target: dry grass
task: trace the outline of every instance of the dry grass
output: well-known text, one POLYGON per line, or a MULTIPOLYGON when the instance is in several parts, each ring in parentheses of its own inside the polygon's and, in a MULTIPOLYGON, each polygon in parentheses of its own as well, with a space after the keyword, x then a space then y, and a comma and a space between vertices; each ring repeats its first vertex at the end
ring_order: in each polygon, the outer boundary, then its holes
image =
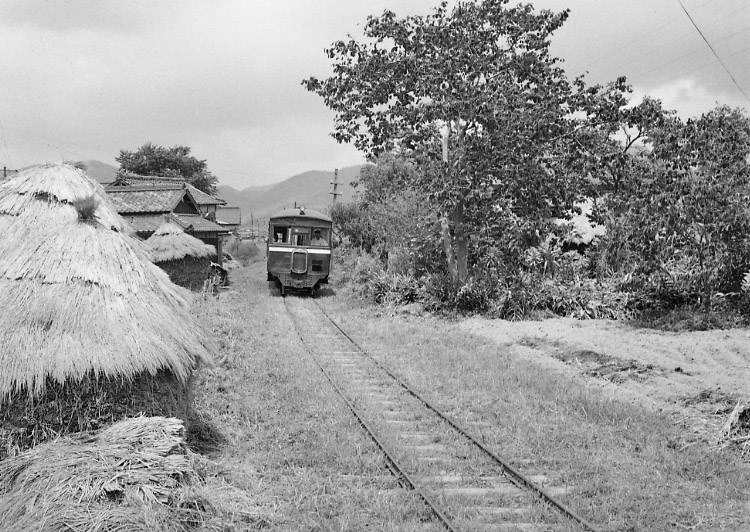
POLYGON ((32 397, 23 392, 12 395, 0 410, 0 460, 17 455, 39 444, 66 434, 98 430, 122 419, 139 415, 177 417, 187 420, 192 382, 181 383, 172 374, 163 371, 154 376, 144 372, 131 380, 88 377, 74 382, 68 379, 63 385, 49 379, 42 396, 32 397))
POLYGON ((232 290, 222 293, 216 301, 208 297, 197 311, 221 339, 219 363, 212 371, 202 372, 196 387, 196 411, 207 426, 191 444, 220 446, 209 454, 219 465, 228 484, 241 488, 264 512, 263 530, 276 531, 319 530, 356 531, 369 530, 417 531, 428 518, 422 504, 407 491, 402 490, 388 473, 380 456, 361 431, 301 346, 277 290, 267 287, 264 262, 257 262, 248 267, 233 270, 232 290))
POLYGON ((750 530, 750 464, 741 461, 737 453, 716 448, 711 442, 700 441, 675 418, 656 414, 638 406, 607 397, 593 389, 588 389, 562 375, 543 371, 524 358, 523 348, 505 349, 463 333, 456 325, 430 317, 394 317, 379 315, 369 308, 353 311, 351 303, 329 299, 323 301, 361 343, 424 394, 468 424, 470 420, 490 421, 495 428, 482 429, 482 438, 513 463, 526 464, 546 471, 551 483, 570 487, 563 501, 606 530, 619 531, 682 529, 686 531, 750 530))
POLYGON ((19 532, 57 531, 62 532, 151 532, 226 531, 239 529, 234 524, 244 525, 253 521, 259 515, 251 510, 244 494, 237 489, 230 489, 210 475, 210 465, 188 451, 184 445, 183 424, 179 419, 158 417, 148 418, 141 417, 124 420, 93 435, 83 434, 40 445, 18 456, 0 462, 0 521, 4 530, 19 532), (236 507, 244 507, 244 512, 228 510, 226 502, 233 500, 236 507))
MULTIPOLYGON (((529 463, 547 472, 550 482, 569 486, 563 501, 609 532, 652 530, 743 531, 750 527, 750 467, 735 454, 697 440, 675 420, 601 395, 561 376, 539 370, 523 357, 523 349, 500 351, 496 345, 468 336, 451 323, 429 317, 384 316, 335 296, 329 287, 319 299, 355 338, 436 403, 453 410, 460 422, 478 418, 494 425, 483 432, 483 440, 514 464, 529 463)), ((195 390, 196 421, 187 443, 206 452, 213 462, 200 461, 197 465, 202 481, 191 489, 214 489, 189 499, 206 521, 192 521, 195 530, 262 530, 275 531, 320 530, 354 531, 369 530, 422 531, 430 518, 423 505, 389 476, 381 458, 303 350, 277 291, 266 284, 263 262, 234 270, 232 289, 197 303, 196 314, 221 341, 217 366, 199 374, 195 390), (214 509, 199 507, 207 499, 214 509)), ((150 505, 148 515, 153 530, 172 530, 163 518, 170 505, 150 505)), ((91 515, 83 531, 105 530, 106 514, 91 515)), ((138 520, 123 529, 140 531, 138 520)))

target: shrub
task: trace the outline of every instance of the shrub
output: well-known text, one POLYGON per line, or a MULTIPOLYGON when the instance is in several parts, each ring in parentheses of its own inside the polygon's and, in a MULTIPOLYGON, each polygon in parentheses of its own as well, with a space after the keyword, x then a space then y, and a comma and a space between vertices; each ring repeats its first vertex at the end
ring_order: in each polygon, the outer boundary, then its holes
POLYGON ((260 250, 254 240, 243 240, 236 238, 231 238, 227 243, 224 250, 237 260, 244 266, 248 265, 252 262, 261 258, 260 250))
POLYGON ((419 301, 423 298, 420 283, 410 275, 406 274, 394 274, 384 271, 375 274, 369 283, 369 292, 373 300, 378 304, 393 305, 403 305, 419 301))
POLYGON ((423 286, 422 291, 426 308, 433 311, 457 311, 463 313, 485 312, 489 309, 491 302, 497 298, 497 284, 491 276, 473 276, 460 286, 456 286, 448 274, 444 273, 434 273, 424 277, 421 281, 423 286))

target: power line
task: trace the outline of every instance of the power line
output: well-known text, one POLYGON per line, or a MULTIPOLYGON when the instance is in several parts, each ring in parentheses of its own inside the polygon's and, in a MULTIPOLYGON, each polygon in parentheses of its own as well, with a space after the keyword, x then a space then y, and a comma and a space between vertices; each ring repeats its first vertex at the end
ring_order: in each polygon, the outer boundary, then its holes
MULTIPOLYGON (((636 38, 630 39, 625 45, 620 47, 616 50, 605 54, 590 62, 589 65, 595 65, 601 61, 609 58, 616 54, 621 55, 623 51, 628 49, 643 41, 647 37, 654 34, 667 27, 677 23, 677 19, 673 19, 660 25, 640 35, 636 38)), ((699 10, 707 5, 717 1, 715 0, 709 0, 695 7, 693 11, 699 10)), ((682 37, 684 35, 680 35, 678 39, 682 37)))
MULTIPOLYGON (((620 75, 624 73, 624 67, 634 63, 640 63, 643 59, 643 53, 623 63, 614 64, 597 73, 604 78, 615 74, 620 75)), ((714 26, 718 24, 725 25, 727 17, 731 16, 750 7, 749 3, 744 6, 729 13, 724 14, 714 19, 704 26, 704 28, 714 26)), ((692 35, 694 30, 689 31, 681 34, 670 40, 669 46, 665 44, 660 47, 663 49, 668 49, 677 48, 675 44, 692 35)), ((624 50, 631 46, 643 41, 643 37, 655 32, 655 30, 633 40, 620 50, 624 50)), ((745 28, 724 37, 713 43, 722 42, 730 38, 746 31, 750 28, 745 28)), ((659 65, 650 71, 656 70, 675 61, 673 59, 659 65)), ((657 29, 676 23, 679 20, 675 18, 669 22, 662 25, 657 29)), ((701 7, 705 6, 712 2, 705 2, 692 11, 694 12, 701 7)), ((602 57, 607 58, 612 57, 613 54, 608 54, 602 57)), ((676 59, 679 59, 688 55, 693 52, 690 52, 676 59)), ((642 75, 645 73, 639 73, 634 76, 642 75)), ((700 50, 706 48, 703 44, 700 50)))
POLYGON ((686 9, 682 3, 682 0, 677 0, 682 9, 711 51, 726 72, 729 76, 734 84, 750 103, 750 98, 747 94, 737 82, 732 74, 718 55, 711 44, 697 25, 690 14, 686 9))
MULTIPOLYGON (((692 50, 646 71, 635 74, 635 77, 639 76, 643 76, 659 70, 666 66, 705 50, 706 46, 700 46, 701 47, 692 50)), ((745 28, 736 32, 726 36, 714 42, 716 44, 724 41, 738 34, 750 31, 750 28, 745 28)), ((735 56, 739 52, 735 52, 725 58, 735 56)))
MULTIPOLYGON (((667 83, 674 80, 697 71, 702 70, 710 66, 715 65, 715 61, 712 61, 705 63, 690 70, 686 71, 662 81, 659 83, 667 83)), ((746 47, 731 54, 725 57, 727 59, 734 57, 738 55, 746 52, 750 50, 750 47, 746 47)))
POLYGON ((12 167, 14 166, 11 159, 10 154, 7 147, 7 144, 4 132, 4 129, 2 125, 2 122, 0 122, 0 134, 2 134, 2 139, 6 157, 10 166, 12 167))

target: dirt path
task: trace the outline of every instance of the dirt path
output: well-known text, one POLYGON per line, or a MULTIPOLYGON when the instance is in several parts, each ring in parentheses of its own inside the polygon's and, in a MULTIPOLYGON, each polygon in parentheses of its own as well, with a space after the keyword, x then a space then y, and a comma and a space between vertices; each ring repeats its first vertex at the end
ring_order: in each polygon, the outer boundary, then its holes
POLYGON ((740 329, 671 333, 633 327, 623 322, 603 320, 550 319, 543 321, 513 322, 472 318, 463 322, 462 328, 468 332, 491 339, 499 344, 511 346, 540 365, 575 375, 588 385, 597 387, 624 400, 637 401, 649 407, 683 416, 686 425, 710 440, 715 439, 718 430, 739 400, 750 401, 750 330, 740 329))

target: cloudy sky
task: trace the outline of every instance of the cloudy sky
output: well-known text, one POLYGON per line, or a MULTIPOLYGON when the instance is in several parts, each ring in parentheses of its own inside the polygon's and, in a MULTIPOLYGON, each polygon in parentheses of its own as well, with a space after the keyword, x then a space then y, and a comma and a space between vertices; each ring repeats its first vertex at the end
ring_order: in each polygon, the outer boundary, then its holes
MULTIPOLYGON (((308 170, 331 170, 363 162, 353 147, 338 144, 329 136, 334 119, 319 97, 304 90, 300 80, 311 76, 326 77, 331 67, 323 49, 348 35, 359 36, 367 16, 390 8, 399 15, 428 13, 439 0, 50 0, 1 0, 0 5, 0 166, 18 168, 42 162, 94 159, 113 165, 120 149, 134 150, 147 141, 166 146, 187 145, 224 184, 239 188, 276 182, 308 170)), ((553 53, 563 59, 570 76, 586 73, 590 82, 603 82, 626 75, 638 97, 649 94, 686 117, 700 114, 719 102, 750 109, 750 4, 747 0, 681 0, 726 67, 722 67, 676 0, 535 0, 534 6, 556 10, 569 8, 572 15, 553 40, 553 53)))

